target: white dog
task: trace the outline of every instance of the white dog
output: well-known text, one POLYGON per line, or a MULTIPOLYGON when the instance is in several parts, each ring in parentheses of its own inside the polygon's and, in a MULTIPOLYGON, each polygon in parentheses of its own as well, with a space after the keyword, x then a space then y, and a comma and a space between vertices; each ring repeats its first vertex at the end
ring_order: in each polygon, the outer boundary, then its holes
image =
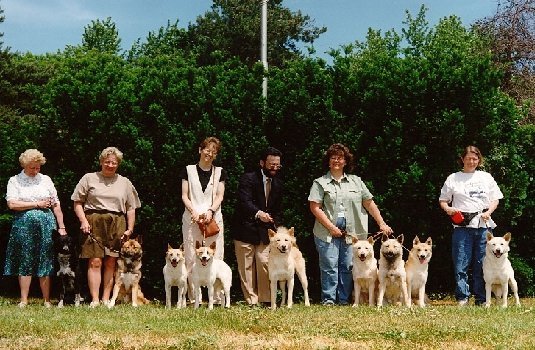
POLYGON ((187 269, 185 265, 185 259, 182 247, 175 249, 168 244, 168 248, 166 254, 166 263, 163 268, 163 272, 165 284, 166 300, 166 308, 171 308, 171 291, 172 287, 178 287, 177 309, 186 307, 187 279, 187 269))
POLYGON ((418 296, 417 305, 421 307, 425 307, 425 289, 428 276, 428 268, 432 253, 432 240, 430 236, 425 242, 420 242, 420 241, 417 235, 413 241, 413 246, 409 254, 408 260, 405 265, 409 306, 411 306, 413 293, 418 296))
POLYGON ((191 275, 193 287, 195 294, 195 308, 198 308, 201 300, 201 287, 206 286, 208 290, 208 310, 213 309, 214 299, 214 292, 221 298, 223 304, 222 292, 225 296, 224 307, 230 308, 230 291, 232 280, 232 270, 223 260, 215 259, 214 254, 216 246, 216 242, 214 242, 208 247, 203 246, 196 240, 196 258, 193 266, 191 275))
POLYGON ((380 252, 379 267, 378 271, 379 287, 377 306, 382 308, 384 296, 390 304, 398 304, 401 302, 409 306, 406 277, 406 273, 402 256, 402 251, 403 235, 398 236, 396 239, 389 239, 387 235, 383 235, 380 252))
POLYGON ((493 292, 497 299, 502 298, 502 308, 507 308, 508 287, 510 285, 514 294, 516 305, 520 306, 517 283, 514 277, 514 271, 508 258, 509 244, 511 237, 511 233, 507 233, 502 237, 494 237, 491 232, 487 232, 486 254, 483 260, 483 271, 485 283, 486 295, 486 300, 485 307, 490 307, 492 294, 493 292))
POLYGON ((373 246, 374 242, 373 237, 370 237, 366 240, 358 240, 357 238, 353 238, 353 267, 352 271, 354 284, 355 297, 353 306, 358 306, 360 301, 361 293, 367 291, 368 299, 368 304, 371 306, 375 305, 375 290, 377 286, 378 274, 377 261, 374 256, 374 250, 373 246))
POLYGON ((308 284, 305 266, 305 261, 301 253, 296 244, 293 227, 289 229, 283 227, 279 227, 276 232, 270 229, 268 231, 270 241, 268 267, 268 271, 271 289, 271 309, 276 309, 277 283, 280 282, 282 293, 282 299, 281 306, 285 305, 286 295, 286 283, 288 289, 287 298, 287 307, 291 308, 293 304, 294 275, 297 274, 303 288, 304 294, 305 305, 309 307, 308 284))

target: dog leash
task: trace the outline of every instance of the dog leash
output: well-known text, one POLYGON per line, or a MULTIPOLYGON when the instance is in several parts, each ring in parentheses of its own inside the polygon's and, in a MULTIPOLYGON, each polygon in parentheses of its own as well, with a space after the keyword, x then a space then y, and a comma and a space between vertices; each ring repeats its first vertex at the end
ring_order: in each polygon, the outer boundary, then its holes
POLYGON ((88 235, 92 241, 96 242, 99 247, 105 251, 106 249, 106 248, 111 252, 119 254, 120 252, 120 250, 118 250, 110 248, 105 247, 103 243, 95 237, 91 231, 89 231, 88 235))

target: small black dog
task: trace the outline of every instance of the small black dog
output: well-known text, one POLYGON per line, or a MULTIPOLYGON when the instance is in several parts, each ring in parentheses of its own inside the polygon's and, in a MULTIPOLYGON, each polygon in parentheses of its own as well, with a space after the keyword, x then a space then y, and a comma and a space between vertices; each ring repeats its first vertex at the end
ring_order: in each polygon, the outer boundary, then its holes
POLYGON ((80 292, 80 284, 79 280, 80 274, 80 269, 77 250, 73 238, 68 235, 61 235, 56 231, 54 231, 53 236, 55 251, 59 265, 59 268, 57 273, 60 283, 60 290, 58 307, 62 307, 66 304, 74 304, 75 306, 79 306, 81 301, 80 292))

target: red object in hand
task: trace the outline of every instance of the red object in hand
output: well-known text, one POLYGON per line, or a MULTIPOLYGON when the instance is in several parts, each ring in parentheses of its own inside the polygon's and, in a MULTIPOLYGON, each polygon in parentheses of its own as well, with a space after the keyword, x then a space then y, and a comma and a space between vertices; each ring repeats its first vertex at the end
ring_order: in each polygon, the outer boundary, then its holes
POLYGON ((452 222, 457 225, 461 224, 464 220, 464 218, 463 214, 459 211, 456 212, 456 213, 450 216, 452 222))

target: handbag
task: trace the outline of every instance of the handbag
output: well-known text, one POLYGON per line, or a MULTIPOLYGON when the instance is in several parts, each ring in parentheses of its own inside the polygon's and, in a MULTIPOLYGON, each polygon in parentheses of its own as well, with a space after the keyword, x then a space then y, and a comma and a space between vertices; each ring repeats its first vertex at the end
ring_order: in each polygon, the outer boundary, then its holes
MULTIPOLYGON (((198 222, 198 226, 204 237, 204 238, 211 237, 217 235, 220 231, 220 229, 214 217, 215 216, 215 212, 214 211, 212 217, 209 222, 205 222, 205 214, 201 214, 199 218, 202 222, 198 222)), ((212 174, 215 179, 215 170, 216 169, 212 168, 212 174)), ((212 196, 212 204, 213 206, 213 201, 215 193, 213 193, 212 196)), ((213 181, 213 186, 214 186, 213 190, 215 191, 215 184, 213 181)))
POLYGON ((459 211, 454 214, 450 216, 452 222, 456 225, 461 226, 465 226, 469 225, 473 218, 479 214, 481 213, 479 212, 470 213, 468 212, 461 212, 459 211))
MULTIPOLYGON (((214 236, 218 234, 220 230, 218 225, 214 218, 212 216, 212 219, 207 223, 203 223, 199 222, 198 225, 200 230, 205 238, 214 236)), ((202 213, 201 217, 205 215, 203 214, 202 213)))

